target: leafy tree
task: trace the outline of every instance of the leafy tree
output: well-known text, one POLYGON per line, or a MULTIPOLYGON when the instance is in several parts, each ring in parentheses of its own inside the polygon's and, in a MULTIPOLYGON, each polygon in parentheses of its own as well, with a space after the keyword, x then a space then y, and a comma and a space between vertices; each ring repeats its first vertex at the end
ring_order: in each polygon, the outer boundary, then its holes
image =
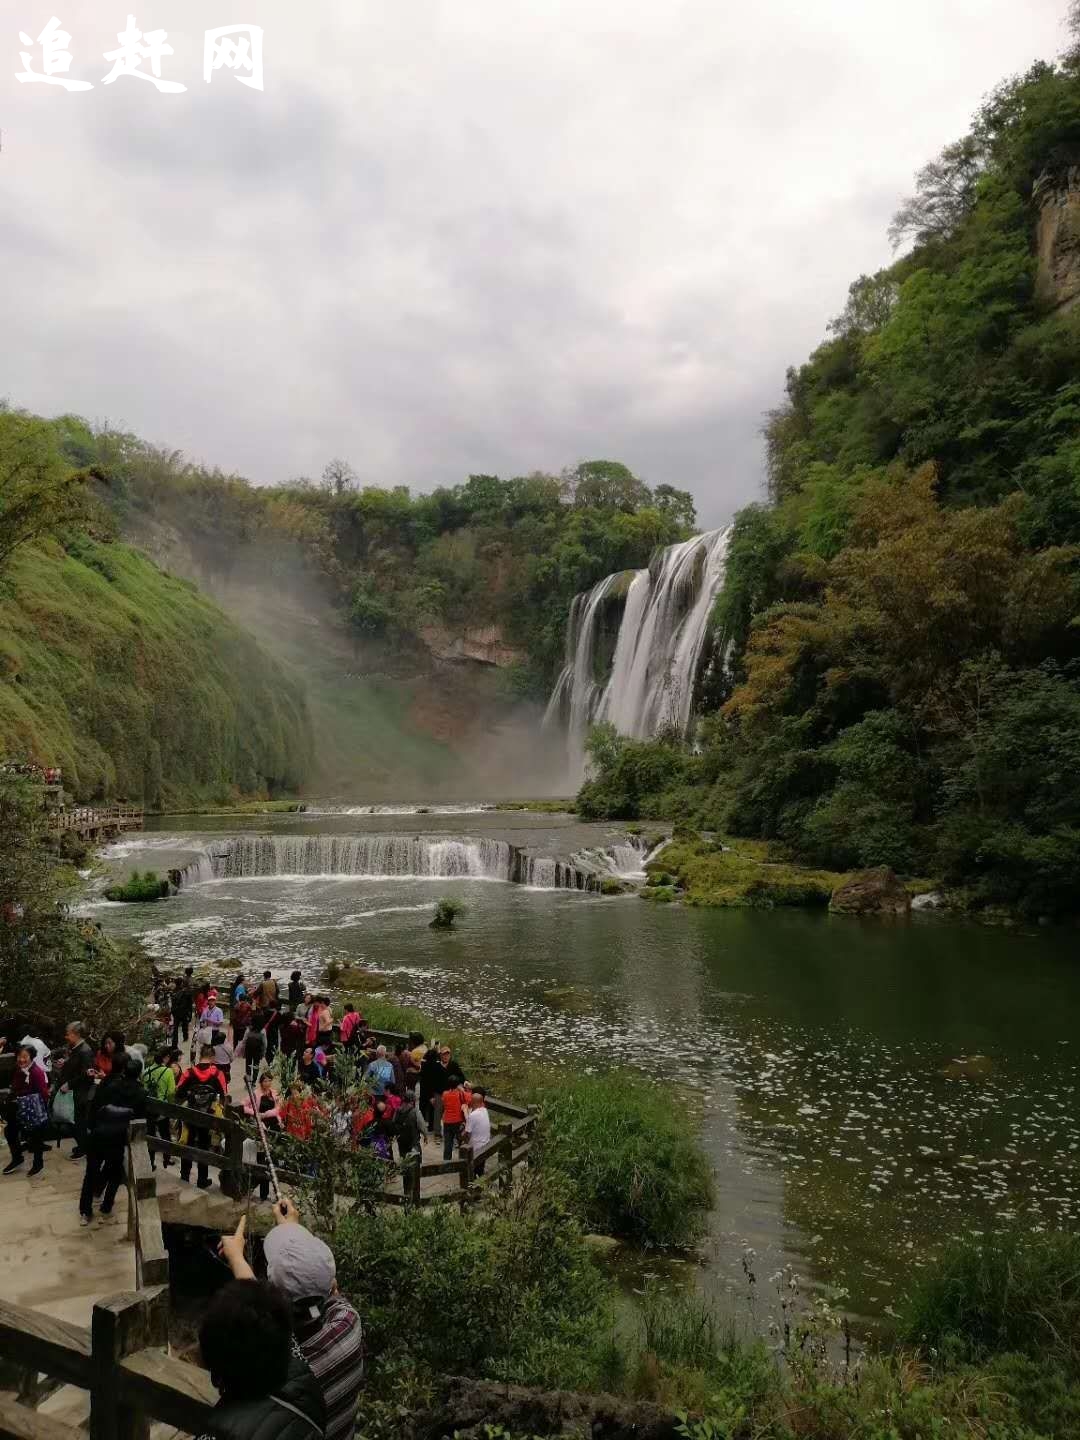
POLYGON ((77 514, 81 489, 87 477, 85 473, 72 470, 62 457, 54 429, 46 422, 18 412, 0 413, 0 569, 18 547, 39 536, 50 533, 77 514))
POLYGON ((339 497, 357 488, 358 476, 350 463, 341 458, 334 458, 327 463, 322 472, 322 486, 333 495, 339 497))
POLYGON ((661 514, 683 530, 689 535, 695 532, 697 525, 696 507, 689 491, 677 489, 667 484, 661 484, 653 488, 652 504, 661 514))
POLYGON ((576 505, 591 506, 601 509, 616 509, 630 513, 650 503, 651 495, 649 488, 622 463, 609 460, 594 460, 580 462, 571 476, 576 505))

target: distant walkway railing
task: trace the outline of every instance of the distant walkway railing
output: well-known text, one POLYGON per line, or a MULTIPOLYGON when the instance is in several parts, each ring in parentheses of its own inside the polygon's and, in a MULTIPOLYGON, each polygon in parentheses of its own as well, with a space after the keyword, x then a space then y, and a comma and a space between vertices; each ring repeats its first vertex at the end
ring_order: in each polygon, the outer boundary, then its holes
POLYGON ((50 811, 48 819, 49 829, 55 832, 73 831, 82 835, 90 835, 144 828, 144 810, 139 806, 115 805, 101 808, 77 807, 50 811))

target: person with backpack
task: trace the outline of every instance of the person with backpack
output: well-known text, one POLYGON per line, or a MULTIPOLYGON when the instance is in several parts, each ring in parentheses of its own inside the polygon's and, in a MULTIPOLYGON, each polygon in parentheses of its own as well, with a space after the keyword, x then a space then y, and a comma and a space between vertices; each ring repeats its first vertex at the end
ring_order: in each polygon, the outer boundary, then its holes
POLYGON ((236 1052, 237 1058, 243 1057, 245 1064, 245 1073, 247 1080, 253 1083, 257 1079, 261 1065, 266 1053, 266 1038, 260 1017, 256 1017, 243 1039, 236 1052))
POLYGON ((244 992, 238 996, 232 1005, 231 1016, 234 1048, 238 1051, 251 1024, 254 1012, 253 1005, 244 992))
MULTIPOLYGON (((176 1103, 177 1082, 181 1073, 181 1053, 179 1049, 166 1047, 158 1051, 153 1063, 143 1070, 143 1083, 149 1097, 170 1104, 176 1103)), ((166 1117, 152 1115, 148 1121, 147 1132, 167 1142, 172 1139, 172 1122, 166 1117)), ((163 1158, 163 1168, 169 1168, 173 1162, 167 1153, 163 1158)), ((156 1153, 151 1151, 151 1166, 156 1169, 156 1153)))
POLYGON ((265 970, 262 979, 256 989, 256 997, 259 1004, 266 1009, 278 1005, 279 991, 277 982, 273 977, 270 970, 265 970))
POLYGON ((465 1110, 466 1099, 463 1084, 454 1074, 448 1081, 442 1095, 443 1162, 451 1160, 455 1143, 460 1144, 464 1132, 465 1110))
POLYGON ((125 1159, 129 1126, 132 1120, 146 1117, 146 1092, 141 1082, 141 1063, 135 1056, 127 1056, 122 1067, 115 1067, 99 1087, 91 1102, 89 1121, 89 1147, 79 1202, 80 1225, 89 1226, 93 1217, 93 1200, 100 1186, 104 1185, 100 1212, 103 1217, 112 1212, 116 1194, 125 1177, 125 1159))
MULTIPOLYGON (((195 1148, 210 1150, 210 1130, 199 1122, 198 1117, 211 1115, 215 1105, 224 1103, 228 1095, 224 1077, 214 1061, 214 1049, 212 1045, 204 1045, 201 1050, 199 1062, 184 1073, 176 1088, 176 1101, 195 1112, 188 1124, 187 1144, 195 1148)), ((207 1162, 199 1162, 197 1186, 201 1189, 210 1189, 209 1168, 207 1162)), ((188 1157, 181 1161, 180 1173, 182 1181, 190 1181, 192 1162, 188 1157)))

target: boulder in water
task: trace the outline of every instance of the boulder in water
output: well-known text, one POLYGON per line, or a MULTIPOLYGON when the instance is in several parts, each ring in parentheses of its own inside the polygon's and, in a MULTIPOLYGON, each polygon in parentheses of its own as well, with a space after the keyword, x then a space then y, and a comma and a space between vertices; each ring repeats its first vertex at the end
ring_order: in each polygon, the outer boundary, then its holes
POLYGON ((880 866, 856 872, 834 890, 829 905, 830 912, 861 915, 906 915, 910 910, 911 903, 909 894, 890 867, 880 866))
POLYGON ((915 895, 911 900, 911 907, 912 911, 936 910, 946 908, 947 904, 946 898, 941 892, 931 891, 915 895))

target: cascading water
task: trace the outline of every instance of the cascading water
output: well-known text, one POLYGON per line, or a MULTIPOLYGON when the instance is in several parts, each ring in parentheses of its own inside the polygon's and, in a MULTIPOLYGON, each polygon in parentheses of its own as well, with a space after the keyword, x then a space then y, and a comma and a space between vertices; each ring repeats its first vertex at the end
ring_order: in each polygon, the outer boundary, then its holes
POLYGON ((603 607, 620 575, 609 576, 574 601, 568 626, 566 663, 550 699, 544 725, 566 724, 571 769, 579 775, 588 726, 608 720, 621 734, 645 739, 667 722, 685 731, 690 721, 695 678, 708 631, 709 618, 722 582, 729 529, 716 529, 660 551, 649 568, 636 572, 628 588, 607 684, 598 682, 595 672, 598 627, 603 607))
POLYGON ((488 839, 423 837, 399 835, 364 835, 264 836, 238 836, 210 846, 190 877, 195 880, 324 875, 393 878, 483 879, 507 881, 511 879, 512 851, 508 842, 488 839))
POLYGON ((297 877, 347 876, 375 879, 463 879, 514 882, 545 889, 593 889, 604 875, 633 879, 641 878, 647 845, 636 836, 608 846, 583 849, 563 858, 534 854, 503 841, 481 838, 451 838, 393 835, 345 836, 281 836, 247 835, 215 841, 177 873, 183 886, 220 880, 297 877))

